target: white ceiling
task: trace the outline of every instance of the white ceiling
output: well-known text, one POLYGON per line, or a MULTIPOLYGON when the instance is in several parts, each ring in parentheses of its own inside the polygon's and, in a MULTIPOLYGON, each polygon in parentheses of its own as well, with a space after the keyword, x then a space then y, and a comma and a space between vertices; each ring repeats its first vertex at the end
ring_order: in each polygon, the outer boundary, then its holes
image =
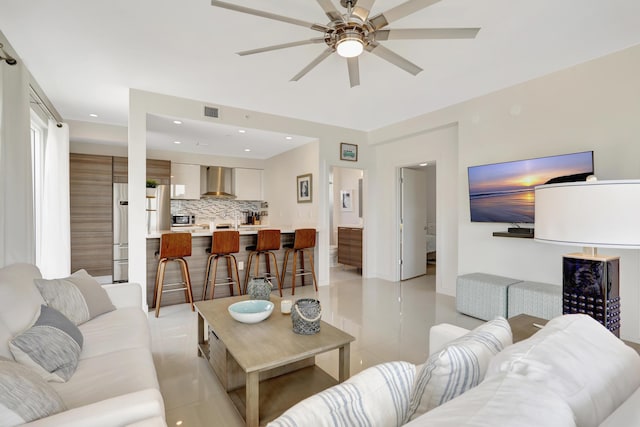
MULTIPOLYGON (((386 41, 381 43, 425 70, 415 77, 366 51, 360 58, 361 86, 350 88, 345 60, 334 54, 297 82, 288 81, 324 49, 323 45, 308 45, 242 57, 234 52, 320 36, 315 30, 210 6, 210 0, 117 0, 98 2, 82 0, 0 0, 0 28, 64 119, 127 125, 128 116, 128 88, 132 88, 362 130, 371 130, 451 105, 640 43, 640 0, 444 0, 391 24, 389 28, 454 27, 482 27, 475 40, 386 41)), ((235 0, 236 4, 323 24, 329 21, 316 0, 235 0)), ((401 3, 405 0, 376 0, 372 9, 373 16, 401 3)))
POLYGON ((147 119, 147 148, 168 151, 176 151, 207 155, 214 155, 256 159, 266 159, 305 144, 312 141, 312 138, 289 134, 290 135, 242 127, 225 125, 196 120, 148 114, 147 119))

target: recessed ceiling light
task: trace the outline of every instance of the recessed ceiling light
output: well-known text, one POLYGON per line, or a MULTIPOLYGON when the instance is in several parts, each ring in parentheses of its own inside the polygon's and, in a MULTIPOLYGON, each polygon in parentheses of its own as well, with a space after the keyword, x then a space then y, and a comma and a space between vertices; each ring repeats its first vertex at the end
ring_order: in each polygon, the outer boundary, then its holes
POLYGON ((239 130, 238 131, 238 132, 243 134, 247 132, 245 131, 247 130, 241 129, 239 130))
POLYGON ((244 150, 245 152, 249 152, 252 150, 248 148, 245 148, 244 150))
POLYGON ((418 165, 423 167, 428 165, 428 163, 421 163, 418 165))
POLYGON ((174 144, 180 144, 183 142, 179 141, 174 141, 174 144))
POLYGON ((181 125, 183 122, 179 120, 174 120, 173 123, 177 125, 181 125))
POLYGON ((291 140, 294 138, 290 136, 286 136, 285 139, 287 140, 291 140))
POLYGON ((89 116, 95 118, 99 117, 98 116, 98 115, 94 113, 90 113, 89 116))

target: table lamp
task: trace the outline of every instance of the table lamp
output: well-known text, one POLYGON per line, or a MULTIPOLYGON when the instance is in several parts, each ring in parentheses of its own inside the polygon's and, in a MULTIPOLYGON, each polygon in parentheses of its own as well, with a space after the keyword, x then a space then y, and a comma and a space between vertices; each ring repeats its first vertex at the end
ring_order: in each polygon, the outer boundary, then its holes
POLYGON ((592 181, 535 186, 535 241, 583 247, 583 252, 563 255, 563 314, 584 313, 594 318, 619 337, 620 327, 619 266, 619 256, 599 256, 596 248, 640 249, 640 180, 592 181))

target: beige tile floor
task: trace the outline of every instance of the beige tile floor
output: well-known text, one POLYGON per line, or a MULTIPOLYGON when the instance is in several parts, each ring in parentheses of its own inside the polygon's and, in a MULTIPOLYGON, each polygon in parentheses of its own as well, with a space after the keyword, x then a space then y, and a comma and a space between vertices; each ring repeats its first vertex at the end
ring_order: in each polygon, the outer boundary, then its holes
MULTIPOLYGON (((351 346, 351 375, 355 374, 366 368, 385 361, 402 360, 421 364, 428 355, 428 331, 433 324, 446 322, 469 328, 473 328, 483 322, 455 312, 455 298, 435 293, 435 276, 429 275, 402 282, 393 282, 377 279, 364 279, 351 268, 336 267, 331 271, 331 284, 320 288, 316 295, 312 286, 298 287, 295 297, 316 297, 322 302, 323 320, 353 335, 356 339, 351 346)), ((197 357, 196 344, 197 327, 196 316, 186 304, 162 307, 159 319, 150 314, 149 319, 152 334, 154 359, 165 404, 168 427, 177 426, 188 427, 211 426, 238 427, 243 425, 242 419, 202 357, 197 357)), ((327 372, 337 378, 337 350, 317 357, 317 364, 327 372)))

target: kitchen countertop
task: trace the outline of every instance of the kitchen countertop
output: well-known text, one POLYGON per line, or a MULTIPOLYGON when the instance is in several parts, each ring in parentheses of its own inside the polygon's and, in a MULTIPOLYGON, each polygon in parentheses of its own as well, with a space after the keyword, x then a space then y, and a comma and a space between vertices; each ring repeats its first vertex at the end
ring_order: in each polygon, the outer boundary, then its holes
MULTIPOLYGON (((193 237, 209 237, 212 235, 212 231, 207 227, 195 227, 174 227, 170 230, 154 232, 146 235, 147 240, 148 239, 160 238, 161 234, 175 232, 191 232, 193 237)), ((288 226, 253 225, 245 226, 241 225, 238 230, 241 235, 256 235, 259 229, 280 229, 282 233, 295 233, 295 228, 288 226)), ((233 228, 229 229, 219 229, 213 231, 218 231, 233 230, 233 228)))

